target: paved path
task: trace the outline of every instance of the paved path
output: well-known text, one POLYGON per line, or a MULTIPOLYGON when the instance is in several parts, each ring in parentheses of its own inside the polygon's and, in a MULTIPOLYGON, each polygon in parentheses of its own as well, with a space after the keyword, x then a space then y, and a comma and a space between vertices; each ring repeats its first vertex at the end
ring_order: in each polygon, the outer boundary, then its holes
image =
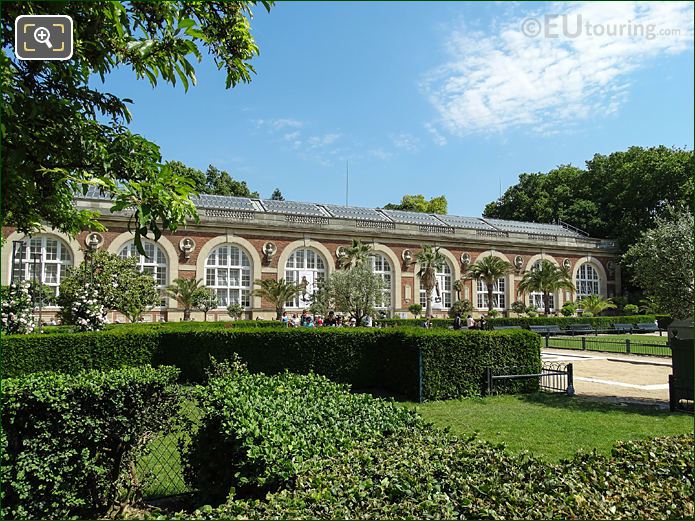
POLYGON ((578 396, 606 399, 610 401, 641 402, 663 406, 668 406, 668 376, 671 372, 671 358, 620 354, 594 353, 577 352, 547 349, 542 351, 542 359, 546 361, 571 362, 574 368, 574 379, 575 391, 578 396))

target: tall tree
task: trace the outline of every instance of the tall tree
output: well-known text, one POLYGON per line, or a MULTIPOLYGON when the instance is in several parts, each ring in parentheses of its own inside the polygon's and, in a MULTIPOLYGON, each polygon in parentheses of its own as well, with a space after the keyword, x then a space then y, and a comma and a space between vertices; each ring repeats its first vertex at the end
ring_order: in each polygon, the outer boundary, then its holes
POLYGON ((655 229, 645 231, 640 238, 624 255, 624 262, 632 269, 635 283, 647 294, 649 307, 658 309, 680 319, 693 317, 694 278, 693 273, 693 246, 692 237, 694 225, 693 215, 689 210, 668 208, 663 216, 655 219, 655 229))
POLYGON ((491 312, 494 308, 494 302, 493 298, 494 292, 494 285, 501 278, 509 274, 512 268, 510 264, 496 256, 490 255, 470 265, 467 272, 468 277, 476 281, 481 279, 486 286, 487 292, 487 301, 488 311, 491 312))
POLYGON ((694 167, 693 151, 661 146, 649 148, 635 147, 608 155, 596 154, 583 169, 565 164, 546 173, 526 173, 520 175, 518 184, 509 188, 500 199, 487 205, 483 214, 487 217, 542 222, 552 222, 559 219, 585 230, 592 236, 617 239, 624 250, 634 243, 643 230, 653 227, 655 217, 661 215, 668 204, 680 204, 693 209, 693 183, 692 174, 694 167))
POLYGON ((352 239, 352 243, 350 247, 346 248, 343 256, 340 257, 339 264, 342 269, 350 269, 365 264, 368 260, 371 250, 371 246, 356 239, 352 239))
POLYGON ((569 270, 563 267, 559 267, 547 260, 543 259, 538 264, 533 266, 523 277, 519 284, 518 288, 520 293, 539 292, 543 294, 544 310, 546 317, 550 312, 550 294, 562 289, 573 291, 574 287, 569 270))
POLYGON ((280 201, 284 201, 285 199, 282 193, 279 188, 276 188, 271 195, 270 199, 273 200, 280 201))
POLYGON ((295 298, 301 292, 301 288, 296 284, 288 282, 283 278, 279 280, 271 279, 255 280, 257 287, 253 292, 254 295, 262 298, 268 301, 275 306, 276 314, 276 318, 280 319, 284 310, 285 303, 295 298))
POLYGON ((436 272, 446 263, 445 258, 438 247, 424 246, 422 250, 416 255, 416 259, 420 267, 417 275, 420 279, 420 283, 425 290, 427 298, 426 301, 426 310, 425 314, 426 318, 430 318, 432 314, 432 292, 436 285, 436 272))
POLYGON ((422 194, 418 194, 416 195, 404 195, 402 198, 401 203, 390 203, 384 206, 385 209, 409 211, 424 213, 429 213, 446 214, 448 205, 445 195, 431 198, 428 202, 422 194))
POLYGON ((206 189, 205 193, 230 196, 259 198, 259 193, 250 191, 245 181, 238 181, 232 178, 228 172, 219 169, 210 164, 206 172, 206 189))
MULTIPOLYGON (((3 140, 1 213, 3 226, 16 226, 20 232, 32 233, 45 224, 71 235, 86 228, 103 229, 97 213, 78 209, 73 204, 73 196, 94 185, 114 197, 113 211, 132 210, 136 244, 142 252, 141 237, 151 232, 156 240, 164 229, 174 230, 188 219, 198 217, 189 197, 193 192, 193 183, 172 172, 170 167, 162 162, 158 146, 127 129, 132 117, 127 105, 132 101, 97 89, 96 79, 103 79, 114 69, 131 70, 137 78, 145 78, 155 87, 159 81, 172 84, 180 81, 185 89, 196 83, 195 69, 191 62, 201 60, 203 50, 211 55, 218 68, 226 71, 226 88, 249 81, 254 70, 249 61, 259 52, 250 32, 251 7, 257 2, 248 0, 235 2, 71 2, 60 5, 60 13, 72 16, 74 23, 74 54, 68 61, 20 61, 11 51, 15 19, 18 15, 55 13, 55 5, 48 2, 3 2, 0 18, 3 40, 0 68, 2 91, 0 130, 3 140)), ((269 10, 271 2, 263 1, 263 5, 269 10)))

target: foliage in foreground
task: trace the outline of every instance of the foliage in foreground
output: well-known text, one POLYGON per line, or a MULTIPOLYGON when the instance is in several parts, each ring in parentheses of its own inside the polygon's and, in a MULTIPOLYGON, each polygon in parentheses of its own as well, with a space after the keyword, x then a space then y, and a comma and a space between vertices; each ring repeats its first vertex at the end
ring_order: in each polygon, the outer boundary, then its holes
POLYGON ((545 463, 527 454, 511 455, 498 446, 471 438, 458 439, 436 430, 426 428, 420 431, 399 433, 395 436, 369 439, 346 452, 316 464, 308 464, 293 486, 268 495, 265 499, 231 500, 216 509, 207 507, 194 513, 196 519, 242 518, 253 519, 485 519, 509 519, 520 518, 543 519, 658 519, 691 518, 693 514, 693 440, 691 435, 658 438, 635 442, 620 442, 609 457, 590 453, 578 453, 575 457, 556 464, 545 463))
POLYGON ((118 501, 135 490, 130 479, 136 455, 142 452, 147 442, 153 435, 166 429, 176 415, 179 394, 172 385, 179 371, 170 367, 159 368, 141 367, 105 372, 93 371, 72 375, 45 372, 2 381, 2 434, 0 445, 2 449, 2 508, 0 512, 3 518, 64 519, 72 517, 95 518, 114 513, 118 501))
MULTIPOLYGON (((84 229, 104 229, 97 212, 81 210, 73 205, 73 196, 93 185, 114 197, 111 211, 131 211, 136 245, 143 252, 141 240, 150 231, 157 240, 164 229, 173 230, 197 214, 189 197, 194 191, 193 183, 162 162, 159 147, 127 129, 132 117, 128 107, 131 100, 98 90, 93 80, 97 75, 103 80, 115 69, 132 71, 135 78, 148 80, 154 88, 159 82, 174 85, 179 80, 186 90, 197 81, 193 62, 201 60, 203 53, 209 53, 218 69, 225 71, 227 88, 250 80, 254 70, 250 62, 259 51, 251 34, 249 21, 254 1, 224 2, 69 2, 61 6, 60 13, 71 16, 74 21, 74 52, 71 60, 46 62, 18 60, 4 44, 0 57, 3 87, 1 109, 3 145, 1 218, 3 226, 16 226, 20 232, 31 233, 43 224, 72 235, 84 229)), ((0 20, 4 36, 13 34, 14 20, 19 15, 56 13, 51 2, 4 2, 0 20)), ((267 10, 271 2, 264 1, 267 10)))
POLYGON ((322 467, 325 460, 340 455, 362 441, 380 438, 415 428, 420 422, 415 412, 363 394, 350 394, 346 386, 335 383, 322 376, 285 373, 273 376, 253 375, 243 369, 211 378, 207 386, 197 388, 195 393, 203 416, 185 457, 185 476, 188 482, 207 499, 222 501, 231 494, 241 497, 259 497, 292 484, 298 475, 322 467))

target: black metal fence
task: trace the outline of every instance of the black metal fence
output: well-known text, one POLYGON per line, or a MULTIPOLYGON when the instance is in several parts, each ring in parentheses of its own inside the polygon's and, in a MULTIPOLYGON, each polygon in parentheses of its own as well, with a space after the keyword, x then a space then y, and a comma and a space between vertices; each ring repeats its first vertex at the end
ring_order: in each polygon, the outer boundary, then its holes
MULTIPOLYGON (((573 374, 573 365, 555 362, 544 362, 540 372, 533 368, 516 366, 496 367, 486 368, 486 395, 493 395, 502 392, 510 392, 509 386, 521 382, 536 383, 541 390, 566 393, 570 396, 574 395, 573 374)), ((533 390, 532 385, 525 390, 533 390)), ((516 391, 523 390, 516 387, 516 391)))
POLYGON ((649 339, 650 337, 638 340, 627 338, 612 338, 608 336, 573 336, 575 337, 545 335, 543 338, 543 344, 545 348, 557 349, 566 349, 608 352, 628 354, 634 354, 669 357, 671 356, 671 349, 669 344, 649 339))

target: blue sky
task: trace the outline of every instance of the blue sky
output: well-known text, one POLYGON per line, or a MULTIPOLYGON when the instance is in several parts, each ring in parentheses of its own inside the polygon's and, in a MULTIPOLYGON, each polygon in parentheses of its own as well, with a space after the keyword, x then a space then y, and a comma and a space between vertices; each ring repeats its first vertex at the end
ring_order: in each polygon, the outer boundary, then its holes
POLYGON ((595 154, 623 150, 632 145, 693 147, 693 8, 691 3, 644 3, 588 4, 447 2, 327 3, 278 2, 269 14, 258 8, 251 26, 262 53, 253 63, 258 73, 251 84, 225 90, 224 77, 207 58, 197 68, 198 85, 185 92, 182 87, 161 85, 154 89, 125 70, 108 77, 105 89, 134 100, 132 128, 160 145, 164 156, 204 170, 210 163, 226 170, 266 198, 278 186, 287 199, 345 204, 345 161, 350 160, 350 205, 379 206, 399 200, 404 193, 446 194, 451 214, 480 215, 485 204, 495 199, 524 172, 544 171, 568 162, 580 166, 595 154), (530 17, 539 22, 542 34, 532 38, 522 33, 522 22, 530 17), (583 33, 570 39, 554 23, 566 19, 570 35, 576 33, 576 20, 582 20, 583 33), (602 28, 623 24, 623 36, 595 35, 602 28), (651 39, 644 36, 651 28, 660 34, 651 39), (566 18, 545 18, 558 13, 566 18))

